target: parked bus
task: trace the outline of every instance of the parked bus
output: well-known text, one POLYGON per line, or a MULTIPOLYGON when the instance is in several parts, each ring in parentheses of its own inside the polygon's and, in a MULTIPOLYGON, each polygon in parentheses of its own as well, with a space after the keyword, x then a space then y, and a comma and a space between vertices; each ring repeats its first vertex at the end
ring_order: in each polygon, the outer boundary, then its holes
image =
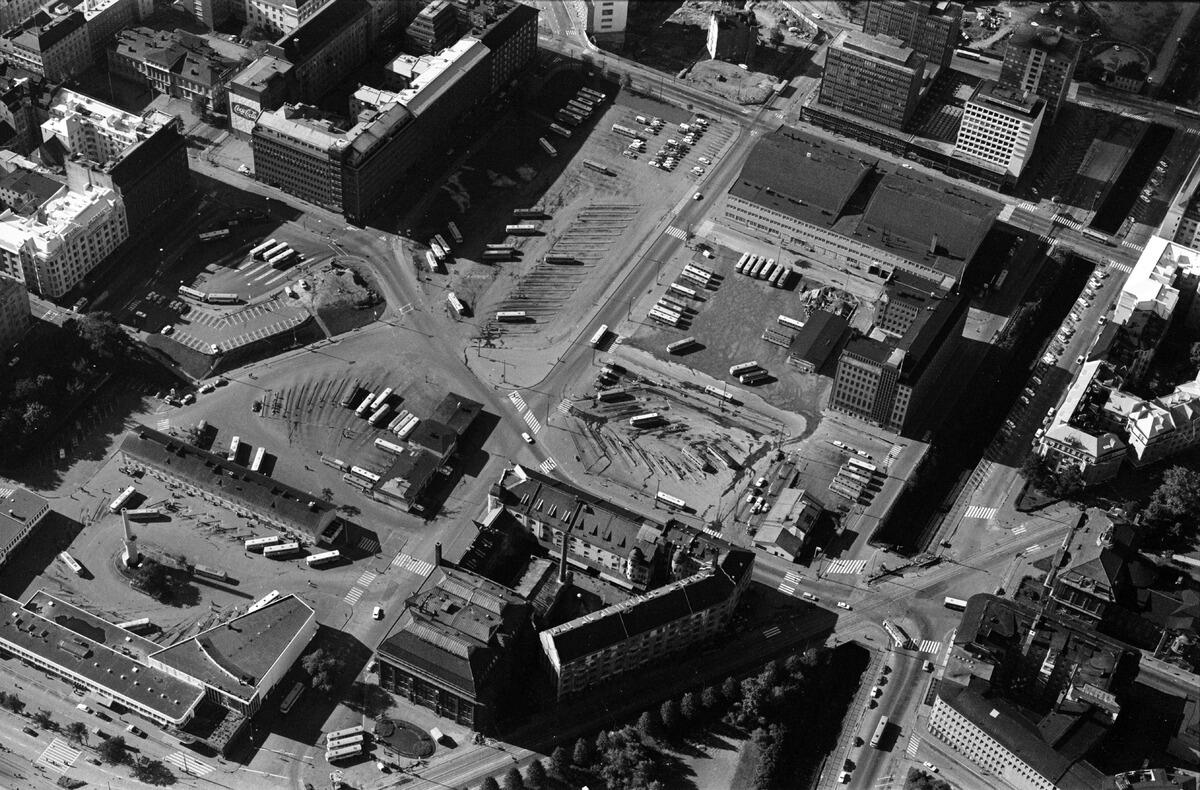
POLYGON ((249 552, 262 553, 266 547, 278 544, 281 540, 279 536, 273 535, 246 539, 244 543, 244 549, 249 552))
POLYGON ((682 317, 677 314, 667 313, 657 309, 652 309, 648 314, 649 318, 665 325, 673 327, 678 327, 682 322, 682 317))
POLYGON ((426 265, 430 272, 434 273, 438 273, 440 269, 439 261, 431 249, 424 252, 424 258, 426 265))
POLYGON ((275 246, 278 242, 273 238, 271 238, 254 247, 250 252, 252 259, 263 260, 263 253, 275 246))
POLYGON ((734 396, 730 395, 726 389, 716 387, 712 385, 706 385, 704 389, 705 393, 724 401, 730 402, 734 400, 734 396))
POLYGON ((439 234, 434 234, 433 239, 441 248, 446 257, 450 255, 451 249, 450 245, 448 244, 443 236, 439 234))
POLYGON ((876 466, 857 457, 851 456, 846 461, 847 464, 860 470, 869 475, 873 475, 879 470, 876 466))
POLYGON ((376 438, 374 441, 374 445, 379 448, 397 455, 401 455, 405 453, 405 448, 401 446, 382 438, 376 438))
POLYGON ((375 393, 369 391, 364 398, 355 409, 355 416, 362 417, 370 413, 371 405, 375 397, 375 393))
POLYGON ((266 595, 249 606, 246 613, 250 613, 262 608, 272 603, 281 597, 281 593, 277 590, 272 590, 266 595))
POLYGON ((744 273, 756 279, 766 264, 766 260, 760 257, 755 260, 752 265, 748 265, 748 266, 744 273))
POLYGON ((527 321, 527 316, 525 311, 500 311, 496 313, 496 320, 500 322, 518 322, 518 323, 527 321))
POLYGON ((602 324, 596 331, 589 341, 589 345, 593 348, 598 348, 608 333, 608 324, 602 324))
POLYGON ((634 427, 646 427, 657 424, 662 421, 661 415, 655 411, 634 416, 629 419, 629 424, 634 427))
POLYGON ((241 441, 239 436, 233 436, 230 443, 230 448, 227 455, 227 461, 234 462, 236 460, 240 451, 241 441))
POLYGON ((511 214, 517 218, 533 218, 537 219, 544 218, 548 215, 545 208, 539 205, 529 207, 512 209, 511 214))
POLYGON ((574 127, 580 126, 583 122, 582 117, 566 109, 561 109, 557 111, 555 118, 558 122, 574 127))
POLYGON ((552 157, 557 157, 558 152, 550 142, 544 137, 539 137, 538 142, 545 152, 552 157))
POLYGON ((447 229, 456 244, 463 244, 463 237, 457 225, 454 221, 447 221, 447 229))
POLYGON ((485 249, 482 253, 482 260, 486 261, 491 260, 511 260, 515 251, 511 247, 504 249, 485 249))
POLYGON ((58 559, 65 565, 75 574, 78 576, 83 576, 83 567, 66 551, 58 553, 58 559))
POLYGON ((211 304, 239 304, 242 300, 237 294, 231 293, 210 293, 205 295, 204 302, 211 304))
POLYGON ((746 265, 750 258, 750 253, 742 253, 735 267, 735 271, 740 274, 746 265))
POLYGON ((339 730, 331 731, 325 735, 326 744, 340 739, 356 735, 360 735, 365 733, 365 728, 361 724, 339 730))
POLYGON ((333 550, 308 556, 305 561, 310 568, 319 568, 341 561, 341 555, 339 550, 333 550))
POLYGON ((569 138, 573 135, 569 130, 557 123, 550 123, 549 129, 554 133, 564 138, 569 138))
POLYGON ((225 571, 208 567, 203 565, 194 565, 192 569, 192 575, 210 579, 222 582, 228 582, 228 576, 225 571))
POLYGON ((355 476, 372 483, 378 483, 380 479, 380 475, 365 468, 357 466, 351 466, 350 473, 355 476))
POLYGON ((767 263, 760 272, 756 276, 757 279, 766 280, 772 279, 776 271, 776 265, 774 259, 768 259, 767 263))
POLYGON ((126 509, 124 512, 125 516, 134 521, 149 521, 159 518, 162 514, 158 508, 140 508, 138 509, 126 509))
POLYGON ((628 388, 622 387, 618 387, 599 391, 597 394, 597 399, 602 402, 611 402, 617 400, 624 400, 628 395, 628 388))
POLYGON ((259 447, 256 451, 249 468, 254 472, 260 472, 265 458, 265 447, 259 447))
POLYGON ((363 741, 334 749, 327 750, 325 757, 327 762, 332 763, 353 758, 363 753, 364 745, 363 741))
POLYGON ((331 735, 326 737, 326 745, 327 753, 334 750, 344 748, 348 746, 363 746, 366 738, 365 732, 360 732, 334 737, 331 735))
POLYGON ((586 167, 606 175, 613 176, 617 175, 612 169, 600 163, 590 160, 584 160, 583 165, 586 167))
POLYGON ((697 298, 698 294, 696 290, 676 282, 669 284, 668 291, 693 299, 697 298))
POLYGON ((115 514, 120 512, 125 506, 136 492, 135 486, 128 486, 110 503, 110 511, 115 514))
POLYGON ((357 378, 348 383, 340 400, 340 406, 344 408, 350 407, 355 401, 360 391, 361 379, 357 378))
POLYGON ((740 383, 750 385, 757 384, 769 378, 770 374, 765 371, 766 370, 752 370, 741 374, 737 377, 740 383))
POLYGON ((1180 115, 1189 117, 1200 118, 1200 111, 1186 107, 1178 105, 1174 107, 1174 113, 1180 115))
POLYGON ((649 312, 658 314, 678 322, 683 320, 683 315, 679 312, 668 307, 663 306, 660 304, 656 304, 649 312))
POLYGON ((387 403, 394 391, 394 387, 386 387, 379 395, 375 397, 368 408, 368 410, 373 412, 386 403, 387 403))
POLYGON ((688 349, 697 344, 695 337, 687 337, 680 340, 668 344, 666 348, 669 354, 676 354, 688 349))
POLYGON ((202 232, 198 234, 198 240, 201 242, 209 242, 221 239, 226 238, 230 235, 230 230, 227 228, 213 230, 202 232))
POLYGON ((711 278, 695 270, 685 268, 681 273, 681 276, 686 279, 690 280, 706 288, 711 282, 711 278))
POLYGON ((275 559, 286 559, 298 555, 301 551, 301 544, 296 541, 290 541, 265 547, 263 550, 264 557, 275 559))
POLYGON ((516 251, 514 245, 507 243, 487 243, 484 248, 486 250, 512 252, 516 251))
POLYGON ((606 94, 587 87, 581 87, 578 93, 582 93, 594 99, 599 102, 603 102, 606 98, 606 94))
POLYGON ((964 611, 967 605, 967 601, 951 597, 946 597, 944 600, 944 604, 945 608, 957 611, 964 611))
POLYGON ((879 721, 870 740, 871 747, 878 748, 884 737, 889 724, 889 720, 887 716, 881 716, 879 721))
POLYGON ((302 683, 296 682, 280 704, 280 709, 281 713, 287 714, 295 704, 304 691, 304 687, 302 683))
POLYGON ((408 419, 397 429, 396 434, 400 439, 406 439, 412 432, 420 422, 420 418, 415 415, 410 415, 408 419))
POLYGON ((672 509, 682 510, 686 508, 686 502, 679 498, 660 491, 656 493, 656 500, 664 504, 672 509))
POLYGON ((447 301, 456 316, 460 317, 465 317, 467 313, 466 307, 453 291, 452 291, 447 294, 447 301))
POLYGON ((770 283, 771 286, 777 288, 781 288, 785 287, 792 273, 792 268, 780 264, 780 268, 776 272, 770 283))
POLYGON ((752 370, 759 368, 760 366, 758 362, 754 360, 737 364, 729 368, 729 374, 731 377, 735 377, 752 370))
POLYGON ((391 409, 391 404, 385 403, 372 413, 372 414, 368 421, 370 425, 377 427, 379 426, 391 409))
POLYGON ((686 310, 686 305, 668 297, 665 296, 660 298, 656 305, 678 313, 683 316, 686 310))
POLYGON ((321 455, 321 462, 338 470, 344 470, 348 468, 348 464, 342 460, 334 457, 321 455))
POLYGON ((285 268, 288 263, 292 260, 296 253, 290 247, 282 250, 268 258, 267 263, 274 269, 285 268))
POLYGON ((731 471, 737 471, 741 469, 741 465, 735 461, 731 455, 722 448, 714 444, 708 444, 706 447, 706 452, 721 464, 731 471))
POLYGON ((190 298, 199 301, 204 301, 205 295, 204 293, 196 289, 185 286, 180 286, 177 291, 180 296, 190 298))
POLYGON ((805 324, 805 322, 790 317, 782 314, 780 314, 777 319, 778 323, 783 326, 793 329, 799 330, 803 328, 805 324))
POLYGON ((531 224, 510 224, 505 226, 505 233, 512 235, 532 235, 538 233, 538 226, 531 224))
POLYGON ((152 626, 151 620, 147 617, 145 617, 124 622, 117 624, 117 627, 135 633, 147 630, 152 626))
POLYGON ((897 647, 904 648, 910 644, 911 640, 905 631, 899 626, 888 620, 884 620, 882 624, 885 630, 893 640, 897 647))
POLYGON ((555 253, 553 254, 548 254, 544 256, 544 262, 549 264, 560 265, 579 265, 582 263, 579 259, 572 255, 559 254, 555 253))
POLYGON ((289 248, 288 244, 284 242, 275 242, 274 244, 263 252, 261 256, 261 260, 268 260, 273 256, 284 250, 289 248))

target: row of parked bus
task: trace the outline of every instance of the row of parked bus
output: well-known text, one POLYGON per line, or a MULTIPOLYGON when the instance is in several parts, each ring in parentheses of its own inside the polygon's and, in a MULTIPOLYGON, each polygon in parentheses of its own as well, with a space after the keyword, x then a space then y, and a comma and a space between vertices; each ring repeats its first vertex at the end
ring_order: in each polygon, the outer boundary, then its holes
MULTIPOLYGON (((244 447, 247 454, 252 446, 248 443, 242 442, 239 436, 236 435, 231 438, 229 449, 227 453, 227 461, 237 463, 244 447)), ((250 471, 257 472, 262 472, 266 458, 266 454, 265 447, 258 447, 251 458, 249 466, 250 471)))
POLYGON ((735 272, 757 279, 765 281, 773 287, 782 288, 786 286, 792 273, 792 268, 782 264, 777 264, 774 258, 743 253, 735 267, 735 272))
MULTIPOLYGON (((289 559, 301 556, 305 550, 304 546, 300 541, 284 539, 277 535, 245 539, 244 550, 253 553, 259 553, 270 559, 289 559)), ((332 550, 306 556, 306 563, 309 567, 318 568, 340 563, 343 559, 339 550, 332 550)), ((274 590, 271 594, 253 604, 249 611, 264 607, 280 596, 274 590)))

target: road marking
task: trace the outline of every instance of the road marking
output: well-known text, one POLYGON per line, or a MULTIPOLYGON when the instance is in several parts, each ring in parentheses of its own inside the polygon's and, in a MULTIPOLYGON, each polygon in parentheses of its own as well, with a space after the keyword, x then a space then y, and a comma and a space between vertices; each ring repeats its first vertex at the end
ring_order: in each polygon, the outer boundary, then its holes
POLYGON ((1024 550, 1023 554, 1028 555, 1034 554, 1042 548, 1040 544, 1036 544, 1031 546, 1024 550))
POLYGON ((526 403, 518 391, 513 391, 508 394, 508 398, 521 412, 527 409, 526 403))
POLYGON ((940 650, 941 644, 941 640, 928 640, 928 639, 921 642, 918 648, 918 652, 935 654, 940 650))
POLYGON ((884 461, 884 466, 890 466, 896 459, 903 449, 902 445, 894 444, 889 451, 889 452, 884 461))
POLYGON ((667 235, 683 241, 687 241, 687 233, 685 230, 672 226, 668 226, 664 232, 667 235))
POLYGON ((157 430, 160 432, 165 432, 169 430, 170 426, 170 421, 168 418, 164 418, 157 421, 157 430))
POLYGON ((362 597, 366 590, 356 586, 351 588, 344 597, 345 602, 353 606, 362 597))
POLYGON ((981 519, 993 519, 998 511, 998 507, 976 506, 970 506, 965 510, 964 518, 981 519))
POLYGON ((539 433, 542 428, 541 424, 532 411, 526 411, 523 416, 524 420, 532 431, 535 434, 539 433))
POLYGON ((915 759, 921 740, 919 734, 913 733, 910 737, 908 745, 906 749, 906 753, 909 758, 915 759))
POLYGON ((857 574, 862 573, 866 565, 866 560, 833 560, 827 567, 824 572, 826 575, 833 574, 857 574))
POLYGON ((407 554, 401 553, 396 556, 391 563, 391 566, 414 574, 420 576, 427 576, 434 568, 433 563, 415 558, 407 554))
POLYGON ((800 574, 794 571, 789 571, 781 581, 777 589, 782 593, 789 595, 794 595, 797 586, 801 583, 803 578, 800 574))
POLYGON ((197 776, 205 776, 216 769, 208 764, 182 752, 175 752, 163 758, 179 767, 183 772, 197 776))
POLYGON ((374 553, 378 551, 380 547, 379 541, 371 537, 363 536, 358 542, 357 547, 359 550, 370 553, 374 553))
POLYGON ((1126 273, 1131 273, 1133 268, 1131 265, 1120 262, 1109 260, 1107 263, 1107 268, 1126 273))
POLYGON ((82 752, 73 748, 63 739, 55 737, 38 758, 36 762, 62 772, 66 771, 78 758, 82 752))
POLYGON ((363 587, 369 587, 377 575, 374 571, 367 570, 362 573, 357 582, 357 584, 363 587))
POLYGON ((573 408, 572 401, 569 399, 565 398, 560 401, 557 407, 557 410, 564 415, 571 416, 573 408))
POLYGON ((1016 528, 1012 531, 1013 535, 1019 535, 1024 534, 1027 530, 1026 526, 1023 525, 1016 528))
POLYGON ((558 465, 556 461, 553 457, 550 457, 541 463, 539 467, 543 474, 550 474, 558 465))
POLYGON ((777 626, 771 626, 763 631, 763 636, 768 639, 776 636, 781 633, 781 628, 777 626))

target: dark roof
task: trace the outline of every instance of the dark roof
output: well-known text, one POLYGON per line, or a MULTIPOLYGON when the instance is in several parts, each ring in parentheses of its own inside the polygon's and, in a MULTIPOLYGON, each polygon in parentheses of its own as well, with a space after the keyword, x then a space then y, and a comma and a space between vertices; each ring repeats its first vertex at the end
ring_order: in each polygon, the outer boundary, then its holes
POLYGON ((237 66, 235 62, 221 56, 201 37, 182 31, 158 31, 144 27, 122 29, 113 45, 114 55, 136 61, 144 61, 180 76, 189 81, 211 88, 237 66))
MULTIPOLYGON (((260 683, 296 638, 303 638, 305 628, 315 616, 313 609, 295 595, 287 595, 265 606, 202 632, 193 637, 152 654, 152 658, 240 699, 250 701, 259 690, 260 683)), ((316 632, 313 628, 308 637, 316 632)))
MULTIPOLYGON (((40 172, 23 169, 19 169, 8 173, 0 174, 0 188, 28 196, 30 204, 40 207, 52 198, 64 186, 63 182, 58 181, 40 172)), ((22 207, 12 206, 14 210, 22 207)), ((57 142, 57 137, 50 138, 57 142)))
POLYGON ((396 457, 384 478, 376 488, 379 492, 411 502, 420 496, 442 462, 426 449, 409 449, 396 457))
POLYGON ((873 246, 901 256, 921 265, 960 279, 998 215, 1001 203, 950 186, 943 186, 929 178, 888 172, 875 189, 857 229, 856 237, 873 246))
POLYGON ((439 458, 446 458, 455 447, 458 435, 447 426, 433 419, 426 419, 421 422, 407 440, 414 446, 426 448, 439 458))
POLYGON ((790 353, 813 364, 815 368, 821 368, 840 343, 849 326, 845 318, 823 310, 817 310, 812 312, 790 346, 790 353))
POLYGON ((335 0, 290 33, 269 46, 270 54, 284 58, 293 64, 300 65, 319 53, 329 41, 336 37, 344 29, 367 15, 370 9, 367 0, 335 0))
POLYGON ((844 354, 851 354, 862 357, 881 365, 886 364, 893 353, 895 346, 891 343, 860 335, 851 338, 847 343, 844 349, 844 354))
POLYGON ((431 678, 473 697, 478 696, 498 658, 515 643, 514 635, 528 622, 528 604, 513 590, 469 571, 444 566, 434 570, 424 589, 408 600, 406 610, 393 632, 378 647, 380 659, 400 662, 431 678))
POLYGON ((1061 790, 1093 790, 1102 785, 1103 775, 1090 764, 1081 760, 1072 761, 1041 739, 1035 722, 1017 706, 993 693, 989 682, 973 676, 967 686, 951 682, 939 684, 938 695, 944 702, 1018 758, 1052 782, 1061 790))
POLYGON ((731 194, 800 220, 825 227, 832 227, 853 195, 876 164, 875 160, 864 158, 853 150, 792 128, 784 127, 763 137, 752 150, 737 180, 730 190, 731 194))
POLYGON ((204 691, 201 686, 184 682, 123 652, 123 640, 113 638, 107 629, 95 627, 88 617, 80 616, 82 610, 65 601, 39 592, 37 603, 32 600, 28 609, 12 598, 0 594, 0 639, 41 658, 51 665, 61 667, 88 679, 98 687, 120 694, 160 713, 165 718, 180 722, 203 697, 204 691))
POLYGON ((523 26, 531 23, 536 26, 539 10, 524 3, 513 3, 496 21, 477 34, 478 38, 490 49, 494 50, 502 46, 523 26))
POLYGON ((561 663, 567 663, 692 614, 701 612, 725 601, 738 587, 741 581, 752 569, 755 554, 747 550, 733 549, 728 552, 715 570, 710 567, 686 579, 670 584, 553 628, 547 632, 553 639, 555 650, 561 663))
POLYGON ((1035 26, 1026 22, 1017 26, 1010 36, 1008 46, 1031 47, 1063 56, 1074 57, 1080 49, 1080 41, 1069 33, 1065 33, 1061 29, 1044 26, 1035 26))
POLYGON ((432 420, 442 423, 452 431, 456 436, 461 437, 469 428, 483 408, 481 403, 457 394, 450 391, 439 403, 434 409, 431 416, 432 420))
POLYGON ((320 537, 335 515, 336 504, 327 502, 312 494, 292 487, 227 460, 225 455, 211 453, 163 433, 141 426, 127 434, 120 444, 120 452, 180 479, 233 501, 253 512, 268 515, 307 532, 314 537, 320 537))
POLYGON ((5 38, 11 38, 21 45, 43 53, 86 24, 84 15, 76 10, 62 16, 52 16, 43 11, 36 12, 22 23, 3 34, 5 38))

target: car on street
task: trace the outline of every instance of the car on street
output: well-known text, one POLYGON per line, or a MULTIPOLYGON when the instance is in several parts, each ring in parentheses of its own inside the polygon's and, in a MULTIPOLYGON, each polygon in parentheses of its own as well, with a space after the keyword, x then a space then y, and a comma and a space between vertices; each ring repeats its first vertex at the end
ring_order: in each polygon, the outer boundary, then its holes
POLYGON ((22 727, 23 732, 33 737, 39 737, 39 732, 35 729, 29 726, 22 727))
POLYGON ((531 435, 527 432, 522 432, 521 435, 522 439, 528 444, 532 444, 534 441, 531 435))
POLYGON ((808 592, 803 592, 802 597, 808 600, 814 601, 819 601, 820 599, 812 593, 808 592))
POLYGON ((702 196, 703 197, 701 192, 696 192, 693 197, 693 199, 697 201, 702 200, 702 196))
POLYGON ((384 612, 383 608, 379 606, 375 606, 372 615, 373 619, 378 620, 382 620, 383 618, 384 612))
POLYGON ((939 771, 938 767, 929 761, 923 762, 924 767, 928 769, 934 773, 938 773, 939 771))
POLYGON ((847 603, 843 601, 838 601, 836 605, 839 608, 847 610, 851 610, 852 606, 847 603))
POLYGON ((161 335, 169 335, 173 333, 174 329, 173 325, 169 324, 164 326, 161 330, 161 335))
POLYGON ((146 738, 147 736, 146 732, 134 725, 131 724, 126 727, 126 731, 138 737, 142 738, 146 738))

